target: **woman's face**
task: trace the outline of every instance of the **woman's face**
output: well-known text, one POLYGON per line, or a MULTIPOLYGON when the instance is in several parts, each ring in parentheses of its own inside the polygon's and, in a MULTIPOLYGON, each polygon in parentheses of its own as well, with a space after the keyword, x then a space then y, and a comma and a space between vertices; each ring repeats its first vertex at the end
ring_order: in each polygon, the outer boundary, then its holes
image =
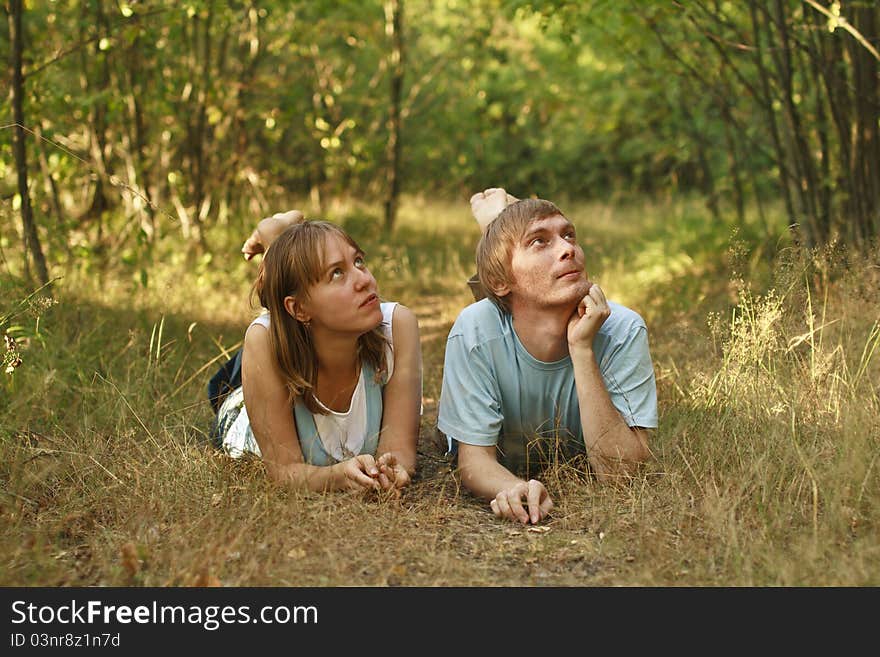
POLYGON ((308 290, 308 298, 300 306, 300 311, 311 321, 312 330, 348 333, 360 335, 370 331, 381 323, 382 318, 376 280, 366 266, 363 253, 356 249, 340 236, 330 233, 325 240, 323 259, 324 267, 319 280, 308 290))

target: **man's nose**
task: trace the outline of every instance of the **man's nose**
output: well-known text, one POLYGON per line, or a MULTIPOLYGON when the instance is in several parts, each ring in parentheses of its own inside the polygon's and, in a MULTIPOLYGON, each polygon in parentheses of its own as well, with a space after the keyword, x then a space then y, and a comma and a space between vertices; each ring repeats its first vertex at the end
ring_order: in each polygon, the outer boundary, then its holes
POLYGON ((561 260, 569 259, 574 257, 576 249, 576 245, 568 240, 559 237, 560 246, 559 251, 559 256, 561 260))

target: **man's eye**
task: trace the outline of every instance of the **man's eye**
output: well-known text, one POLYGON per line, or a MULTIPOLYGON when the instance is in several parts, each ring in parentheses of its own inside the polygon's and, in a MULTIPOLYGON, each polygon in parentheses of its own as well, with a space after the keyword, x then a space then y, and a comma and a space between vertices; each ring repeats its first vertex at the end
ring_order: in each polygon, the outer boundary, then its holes
POLYGON ((569 232, 564 235, 564 238, 568 240, 573 242, 577 240, 575 233, 573 232, 569 232))
POLYGON ((539 246, 543 245, 545 242, 544 238, 536 237, 529 242, 529 246, 539 246))
POLYGON ((336 280, 341 278, 344 274, 343 270, 341 268, 337 268, 332 271, 331 276, 331 280, 336 280))
POLYGON ((355 267, 362 268, 366 266, 365 260, 363 256, 359 256, 355 258, 354 263, 355 267))

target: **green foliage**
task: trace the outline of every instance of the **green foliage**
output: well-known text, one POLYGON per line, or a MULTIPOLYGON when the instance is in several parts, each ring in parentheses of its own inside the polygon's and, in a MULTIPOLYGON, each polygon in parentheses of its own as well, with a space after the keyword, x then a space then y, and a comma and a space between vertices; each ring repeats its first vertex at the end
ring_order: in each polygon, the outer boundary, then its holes
POLYGON ((35 290, 27 291, 24 281, 11 277, 0 277, 0 297, 5 301, 0 307, 0 329, 5 337, 2 349, 2 368, 4 372, 4 383, 10 384, 12 376, 23 363, 22 352, 33 344, 41 345, 45 339, 40 330, 40 320, 43 314, 57 302, 48 294, 54 281, 35 290))
MULTIPOLYGON (((733 213, 745 226, 744 207, 786 203, 778 225, 761 224, 765 239, 794 223, 807 246, 841 239, 865 244, 876 231, 875 169, 877 89, 869 83, 877 65, 851 34, 801 2, 780 2, 778 17, 763 3, 527 2, 516 0, 440 3, 410 0, 403 4, 404 75, 400 175, 404 193, 462 199, 481 188, 502 184, 517 194, 581 200, 623 200, 648 195, 661 201, 680 194, 701 194, 714 220, 733 213), (785 27, 789 48, 777 46, 785 27)), ((312 214, 329 215, 339 202, 383 200, 388 192, 389 45, 382 2, 186 3, 115 4, 102 0, 91 3, 58 2, 31 6, 26 13, 26 117, 29 124, 28 155, 36 220, 51 263, 59 270, 120 255, 142 280, 157 255, 151 248, 160 235, 172 233, 204 253, 229 225, 244 226, 296 199, 307 199, 312 214)), ((841 8, 849 27, 869 29, 877 9, 856 3, 841 8)), ((15 166, 0 166, 0 194, 15 201, 15 166)), ((10 129, 5 129, 0 149, 11 164, 10 129)), ((15 207, 0 216, 4 228, 13 226, 15 207)))

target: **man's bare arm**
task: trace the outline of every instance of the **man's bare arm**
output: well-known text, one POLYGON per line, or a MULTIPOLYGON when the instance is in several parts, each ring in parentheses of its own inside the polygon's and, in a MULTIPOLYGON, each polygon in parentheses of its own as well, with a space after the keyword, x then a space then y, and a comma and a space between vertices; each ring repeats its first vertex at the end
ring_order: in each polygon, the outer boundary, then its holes
POLYGON ((591 466, 599 481, 606 482, 621 476, 625 477, 634 474, 640 464, 652 457, 648 445, 648 429, 628 426, 612 402, 606 389, 594 354, 591 349, 572 354, 585 447, 591 466))
POLYGON ((583 434, 588 458, 599 481, 609 481, 616 476, 632 474, 638 465, 652 457, 647 443, 648 431, 641 428, 630 428, 611 401, 610 396, 605 386, 593 349, 593 341, 598 330, 610 314, 610 308, 599 285, 592 285, 569 321, 567 332, 568 343, 573 365, 583 434))
POLYGON ((463 485, 474 494, 490 501, 490 507, 496 516, 522 522, 536 524, 545 518, 553 507, 553 503, 543 484, 539 481, 534 479, 527 481, 517 477, 497 461, 495 446, 482 446, 459 443, 458 463, 463 485), (526 507, 522 506, 525 499, 526 507))

